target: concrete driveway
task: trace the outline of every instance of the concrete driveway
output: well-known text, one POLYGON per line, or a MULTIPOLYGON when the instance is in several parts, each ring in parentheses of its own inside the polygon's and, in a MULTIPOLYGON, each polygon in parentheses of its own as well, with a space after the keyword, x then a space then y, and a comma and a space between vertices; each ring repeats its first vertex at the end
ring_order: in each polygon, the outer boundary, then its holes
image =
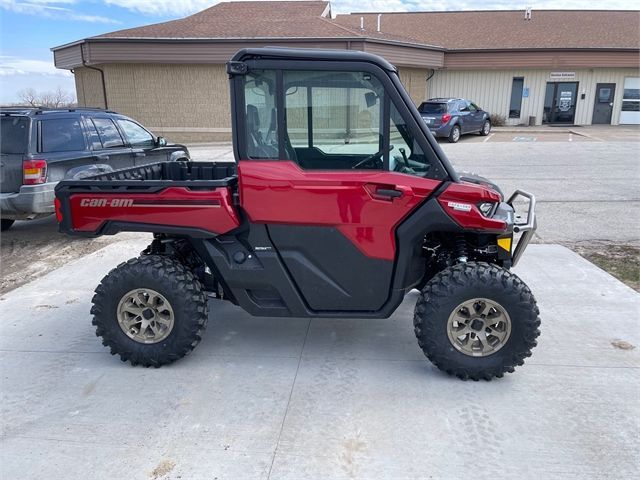
POLYGON ((317 320, 253 318, 229 304, 212 302, 210 324, 203 341, 194 354, 173 365, 156 370, 130 367, 107 353, 93 333, 89 312, 92 290, 109 269, 140 251, 144 243, 132 240, 112 244, 1 297, 0 362, 2 424, 0 479, 353 479, 626 479, 637 478, 639 468, 640 368, 639 295, 566 248, 550 245, 532 245, 516 271, 535 292, 541 308, 542 334, 533 356, 516 373, 494 382, 464 382, 443 375, 425 360, 412 334, 411 317, 416 295, 412 293, 390 320, 317 320))

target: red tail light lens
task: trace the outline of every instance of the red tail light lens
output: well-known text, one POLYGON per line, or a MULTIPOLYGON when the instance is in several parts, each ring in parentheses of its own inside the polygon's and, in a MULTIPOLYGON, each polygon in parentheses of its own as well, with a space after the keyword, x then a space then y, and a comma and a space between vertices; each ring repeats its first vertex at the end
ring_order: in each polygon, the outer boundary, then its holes
POLYGON ((442 123, 443 125, 447 124, 450 120, 451 118, 451 114, 447 113, 442 115, 442 123))
POLYGON ((46 182, 47 169, 47 164, 46 160, 23 160, 23 185, 30 185, 41 184, 46 182))

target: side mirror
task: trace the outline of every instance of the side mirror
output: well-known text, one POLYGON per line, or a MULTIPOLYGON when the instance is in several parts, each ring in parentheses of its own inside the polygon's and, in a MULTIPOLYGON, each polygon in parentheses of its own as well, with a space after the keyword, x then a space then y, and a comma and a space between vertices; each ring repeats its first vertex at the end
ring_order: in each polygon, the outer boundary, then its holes
POLYGON ((160 147, 163 147, 167 145, 167 142, 165 138, 161 136, 158 136, 156 140, 156 145, 160 147))
POLYGON ((377 104, 378 99, 378 95, 376 93, 372 92, 369 92, 365 93, 365 99, 367 107, 368 108, 370 108, 377 104))

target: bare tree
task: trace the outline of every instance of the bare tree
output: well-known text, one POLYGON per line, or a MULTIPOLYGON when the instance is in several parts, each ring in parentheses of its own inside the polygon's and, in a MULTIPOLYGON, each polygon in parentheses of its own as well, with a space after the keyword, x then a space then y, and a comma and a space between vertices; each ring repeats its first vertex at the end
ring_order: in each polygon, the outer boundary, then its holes
POLYGON ((32 88, 28 88, 17 93, 21 103, 21 104, 29 106, 37 106, 55 108, 75 106, 76 103, 74 95, 58 86, 55 90, 51 91, 38 92, 32 88))

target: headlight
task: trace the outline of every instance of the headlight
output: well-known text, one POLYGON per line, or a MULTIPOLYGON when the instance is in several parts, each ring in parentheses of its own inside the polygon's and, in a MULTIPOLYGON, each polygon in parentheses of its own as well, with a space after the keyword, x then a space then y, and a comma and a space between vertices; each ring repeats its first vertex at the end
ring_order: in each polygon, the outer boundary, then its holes
POLYGON ((496 207, 497 209, 498 204, 494 202, 483 202, 478 205, 478 208, 484 217, 491 217, 495 211, 496 207))

